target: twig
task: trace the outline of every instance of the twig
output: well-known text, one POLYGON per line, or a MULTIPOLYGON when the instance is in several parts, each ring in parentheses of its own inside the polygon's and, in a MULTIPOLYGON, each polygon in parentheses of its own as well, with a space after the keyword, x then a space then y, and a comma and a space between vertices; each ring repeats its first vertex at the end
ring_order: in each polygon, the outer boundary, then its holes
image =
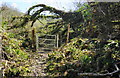
MULTIPOLYGON (((114 64, 115 68, 118 70, 120 70, 119 67, 117 66, 117 64, 114 64)), ((120 78, 120 74, 119 74, 119 78, 120 78)), ((119 64, 119 63, 118 63, 119 64)))

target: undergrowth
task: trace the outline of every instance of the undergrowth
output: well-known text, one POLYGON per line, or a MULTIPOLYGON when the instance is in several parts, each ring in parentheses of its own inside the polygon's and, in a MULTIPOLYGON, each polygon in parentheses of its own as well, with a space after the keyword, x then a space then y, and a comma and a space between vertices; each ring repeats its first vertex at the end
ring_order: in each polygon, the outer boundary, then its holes
POLYGON ((114 66, 114 64, 120 60, 119 55, 120 57, 119 49, 120 51, 120 41, 116 40, 108 40, 104 42, 96 38, 92 39, 80 38, 76 38, 72 40, 71 41, 71 42, 66 45, 61 49, 54 51, 48 55, 50 57, 47 60, 47 73, 48 71, 49 75, 56 76, 67 76, 69 74, 74 75, 74 73, 69 73, 68 70, 72 70, 71 69, 78 72, 78 73, 95 72, 103 73, 110 72, 116 70, 114 66))

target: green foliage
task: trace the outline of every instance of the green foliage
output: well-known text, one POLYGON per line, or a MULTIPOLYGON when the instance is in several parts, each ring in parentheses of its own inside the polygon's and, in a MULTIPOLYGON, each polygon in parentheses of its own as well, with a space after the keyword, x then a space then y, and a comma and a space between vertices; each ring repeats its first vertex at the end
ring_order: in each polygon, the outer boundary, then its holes
POLYGON ((90 20, 88 21, 92 20, 92 11, 90 5, 87 3, 82 4, 84 5, 79 6, 79 9, 75 12, 82 12, 83 18, 84 16, 84 21, 86 21, 90 20))
MULTIPOLYGON (((8 60, 8 63, 2 62, 4 63, 2 63, 4 67, 5 65, 4 73, 5 71, 5 76, 11 77, 12 76, 21 76, 26 75, 31 71, 27 68, 30 66, 26 64, 30 62, 26 61, 29 59, 29 54, 27 52, 26 53, 24 49, 20 47, 23 41, 21 40, 19 40, 13 37, 15 37, 15 34, 11 32, 4 32, 6 31, 3 27, 2 38, 2 47, 4 56, 2 57, 6 60, 8 60)), ((6 24, 4 23, 3 25, 5 26, 6 24)))
MULTIPOLYGON (((2 20, 6 21, 10 21, 8 23, 10 24, 11 19, 12 21, 12 16, 16 16, 14 15, 19 16, 24 14, 20 12, 16 9, 11 6, 10 7, 7 3, 3 3, 0 7, 0 13, 2 16, 1 15, 2 19, 2 20)), ((6 22, 5 21, 5 23, 6 23, 6 22)))
MULTIPOLYGON (((73 12, 69 12, 67 13, 45 5, 43 4, 39 4, 32 7, 28 10, 28 15, 25 15, 25 17, 21 17, 22 24, 18 24, 18 20, 14 21, 15 25, 11 27, 15 29, 12 30, 6 31, 8 30, 5 30, 9 28, 8 24, 10 23, 11 25, 11 16, 5 17, 3 17, 2 26, 0 29, 0 35, 2 35, 3 52, 6 57, 4 56, 5 60, 9 62, 6 67, 6 62, 2 62, 5 67, 5 75, 8 76, 21 76, 26 75, 31 71, 27 68, 30 66, 29 55, 25 50, 22 45, 26 46, 28 46, 24 48, 29 49, 32 47, 28 47, 31 38, 28 37, 28 33, 33 29, 29 26, 25 27, 24 26, 28 21, 32 21, 32 25, 40 18, 44 18, 44 20, 40 19, 41 26, 36 27, 38 33, 40 31, 40 35, 45 34, 54 34, 59 33, 62 38, 63 39, 60 38, 61 42, 64 41, 65 43, 65 39, 67 34, 67 30, 68 24, 71 24, 70 33, 69 32, 71 41, 60 49, 54 51, 50 53, 49 53, 47 61, 47 72, 51 75, 55 76, 64 75, 68 71, 66 70, 72 69, 76 70, 81 73, 86 72, 98 72, 103 73, 110 72, 116 70, 114 64, 119 62, 120 60, 120 42, 118 36, 119 38, 119 22, 118 17, 119 19, 119 14, 115 12, 119 11, 119 3, 98 3, 94 2, 96 3, 90 3, 82 5, 77 11, 73 12), (55 12, 57 16, 42 16, 41 13, 47 10, 51 12, 55 12), (41 7, 41 9, 33 13, 31 13, 32 10, 36 8, 37 7, 41 7), (82 38, 76 38, 74 37, 79 37, 78 36, 82 38), (84 23, 83 20, 82 15, 84 18, 84 23), (41 21, 43 22, 45 23, 41 23, 41 21)), ((4 14, 8 15, 9 11, 6 12, 4 11, 0 13, 6 13, 4 14)), ((3 9, 7 7, 2 7, 3 9)), ((15 17, 18 18, 20 17, 15 17)), ((34 34, 29 34, 32 35, 34 34)))
MULTIPOLYGON (((100 69, 101 69, 100 72, 103 72, 104 70, 105 69, 109 71, 111 65, 113 65, 116 61, 120 60, 119 58, 120 54, 118 53, 119 51, 120 45, 117 44, 120 44, 118 40, 108 40, 108 41, 104 43, 102 42, 98 39, 83 39, 79 38, 77 39, 70 40, 72 41, 66 45, 61 49, 56 51, 53 51, 53 52, 49 54, 49 58, 47 59, 48 63, 47 61, 47 67, 49 74, 54 76, 59 75, 64 75, 65 72, 70 69, 78 70, 80 72, 96 72, 98 71, 97 67, 99 67, 98 63, 102 64, 100 69)), ((116 69, 113 66, 112 70, 116 69)))
POLYGON ((31 70, 29 70, 27 65, 22 65, 24 66, 21 65, 20 67, 20 63, 11 63, 7 65, 6 68, 4 72, 5 72, 5 76, 8 77, 16 77, 26 75, 31 72, 29 71, 31 70))

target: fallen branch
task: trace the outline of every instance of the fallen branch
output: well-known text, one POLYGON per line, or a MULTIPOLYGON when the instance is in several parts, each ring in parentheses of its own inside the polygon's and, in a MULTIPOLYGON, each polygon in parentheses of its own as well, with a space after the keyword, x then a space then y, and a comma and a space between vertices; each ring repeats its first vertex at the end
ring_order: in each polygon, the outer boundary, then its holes
POLYGON ((110 73, 103 74, 97 73, 78 73, 78 76, 92 76, 96 77, 97 75, 97 77, 100 76, 98 77, 102 76, 100 77, 111 76, 119 74, 118 75, 120 74, 120 70, 115 70, 117 71, 114 71, 110 73))

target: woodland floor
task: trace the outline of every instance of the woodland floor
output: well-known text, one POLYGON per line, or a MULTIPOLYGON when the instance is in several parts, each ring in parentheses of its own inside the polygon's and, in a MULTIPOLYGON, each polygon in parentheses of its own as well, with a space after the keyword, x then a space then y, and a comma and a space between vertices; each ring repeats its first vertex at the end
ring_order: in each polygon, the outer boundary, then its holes
POLYGON ((31 73, 29 73, 29 76, 42 76, 43 77, 48 75, 45 73, 45 67, 46 69, 45 63, 46 65, 46 60, 44 59, 48 58, 48 54, 47 53, 43 53, 35 52, 36 53, 32 53, 30 57, 31 57, 30 62, 31 62, 31 66, 29 68, 31 71, 31 73))

